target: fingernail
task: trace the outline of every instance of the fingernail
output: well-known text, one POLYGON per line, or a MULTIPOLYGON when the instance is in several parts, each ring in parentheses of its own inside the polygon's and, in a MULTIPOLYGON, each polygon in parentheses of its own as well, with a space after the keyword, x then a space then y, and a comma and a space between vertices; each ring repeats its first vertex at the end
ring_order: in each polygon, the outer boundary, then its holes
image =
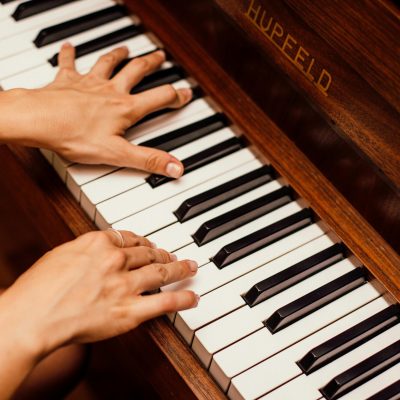
POLYGON ((188 101, 192 98, 193 93, 192 89, 188 88, 185 88, 181 89, 181 92, 187 102, 188 101))
POLYGON ((195 294, 195 302, 194 306, 196 307, 199 303, 200 299, 200 296, 197 294, 195 294))
POLYGON ((190 261, 192 260, 188 261, 189 267, 192 272, 196 272, 198 269, 198 264, 194 261, 190 261))
POLYGON ((167 164, 166 171, 167 175, 174 178, 178 178, 180 177, 182 173, 182 169, 180 165, 171 162, 167 164))
POLYGON ((155 249, 157 248, 157 246, 154 242, 150 242, 151 247, 155 249))
POLYGON ((72 47, 72 44, 69 42, 64 42, 62 46, 63 47, 65 48, 72 47))
POLYGON ((175 254, 170 253, 170 258, 172 262, 177 261, 178 258, 177 257, 175 254))

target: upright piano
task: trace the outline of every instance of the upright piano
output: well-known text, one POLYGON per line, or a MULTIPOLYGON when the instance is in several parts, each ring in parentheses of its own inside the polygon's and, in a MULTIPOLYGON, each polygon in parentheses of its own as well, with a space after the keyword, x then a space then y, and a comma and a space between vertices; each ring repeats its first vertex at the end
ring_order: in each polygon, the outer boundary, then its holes
POLYGON ((295 0, 127 0, 122 7, 108 0, 40 1, 1 0, 0 11, 0 82, 3 89, 38 87, 51 81, 57 70, 56 54, 61 42, 68 39, 77 47, 79 71, 86 72, 96 58, 115 45, 126 44, 134 57, 164 46, 169 58, 159 71, 145 78, 137 92, 162 83, 194 87, 194 100, 182 110, 155 113, 126 132, 128 141, 166 149, 185 161, 187 173, 177 182, 122 168, 77 165, 52 153, 11 146, 0 148, 2 171, 10 177, 7 189, 16 194, 51 247, 95 228, 130 229, 147 236, 177 255, 196 259, 201 266, 195 279, 160 289, 189 288, 201 294, 200 307, 149 322, 119 339, 127 352, 140 361, 162 398, 237 399, 399 399, 400 391, 400 10, 397 2, 389 0, 327 1, 295 0))

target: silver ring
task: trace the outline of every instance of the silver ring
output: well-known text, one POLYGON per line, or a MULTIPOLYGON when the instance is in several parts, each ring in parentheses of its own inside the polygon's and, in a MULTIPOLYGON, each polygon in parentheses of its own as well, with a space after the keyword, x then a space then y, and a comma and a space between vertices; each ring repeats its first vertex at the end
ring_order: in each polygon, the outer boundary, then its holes
POLYGON ((108 228, 108 230, 109 230, 116 234, 119 240, 119 246, 120 248, 124 248, 125 244, 125 241, 121 232, 120 231, 113 228, 108 228))

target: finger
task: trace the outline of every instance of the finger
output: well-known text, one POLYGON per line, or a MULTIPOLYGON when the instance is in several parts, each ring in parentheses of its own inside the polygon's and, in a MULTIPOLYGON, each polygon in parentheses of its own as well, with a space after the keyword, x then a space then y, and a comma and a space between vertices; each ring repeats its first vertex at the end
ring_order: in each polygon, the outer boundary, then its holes
POLYGON ((183 174, 184 168, 181 162, 170 154, 161 150, 147 147, 139 146, 132 144, 121 137, 117 136, 112 138, 112 143, 110 143, 110 148, 114 151, 108 154, 109 160, 103 161, 113 165, 138 169, 152 173, 160 174, 174 178, 178 178, 183 174))
POLYGON ((149 247, 154 247, 155 245, 147 239, 141 236, 136 235, 133 232, 122 230, 109 229, 103 232, 108 236, 110 240, 116 247, 125 248, 144 246, 149 247))
POLYGON ((121 71, 112 78, 112 81, 117 89, 122 92, 129 92, 131 88, 140 82, 146 75, 160 67, 160 65, 164 62, 166 57, 164 51, 160 50, 141 57, 138 57, 129 62, 121 71))
POLYGON ((130 278, 132 281, 132 287, 137 294, 143 293, 143 292, 156 289, 174 282, 180 281, 186 278, 194 276, 197 272, 198 267, 196 262, 189 260, 185 260, 183 261, 177 261, 166 264, 153 264, 147 265, 142 268, 136 270, 131 273, 130 278))
POLYGON ((155 263, 160 263, 164 264, 176 261, 176 256, 162 249, 158 249, 150 248, 146 246, 142 246, 138 247, 134 247, 123 249, 127 257, 126 265, 128 269, 134 269, 145 266, 155 263))
POLYGON ((60 69, 67 69, 75 71, 75 49, 69 42, 65 42, 62 46, 58 55, 58 64, 60 69))
POLYGON ((89 74, 97 76, 101 78, 108 79, 111 75, 115 67, 123 60, 128 57, 129 51, 126 46, 116 48, 100 57, 90 71, 89 74))
POLYGON ((192 97, 192 90, 188 88, 176 89, 171 85, 164 85, 148 90, 132 96, 132 124, 133 124, 148 114, 163 108, 179 108, 188 103, 192 97))
POLYGON ((196 307, 200 298, 194 292, 188 291, 177 291, 175 292, 164 292, 138 298, 136 298, 132 306, 132 313, 139 324, 145 321, 168 313, 196 307))

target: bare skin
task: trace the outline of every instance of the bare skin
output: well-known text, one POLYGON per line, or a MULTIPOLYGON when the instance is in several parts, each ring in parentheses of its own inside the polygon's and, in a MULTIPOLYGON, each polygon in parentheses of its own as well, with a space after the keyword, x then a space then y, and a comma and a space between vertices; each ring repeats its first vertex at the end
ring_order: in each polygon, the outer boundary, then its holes
POLYGON ((192 94, 190 89, 175 90, 171 85, 164 85, 132 96, 128 92, 148 73, 158 68, 166 60, 163 50, 133 60, 111 79, 109 79, 115 67, 128 56, 128 50, 124 47, 115 49, 99 59, 88 74, 80 75, 75 68, 75 49, 66 43, 60 51, 59 60, 60 70, 54 82, 44 88, 32 90, 17 89, 0 93, 0 142, 5 142, 50 149, 72 161, 91 164, 105 164, 135 168, 176 178, 182 175, 183 167, 179 160, 164 151, 133 145, 125 140, 122 136, 126 130, 146 115, 161 108, 178 108, 190 101, 192 94))
MULTIPOLYGON (((89 233, 52 250, 40 259, 0 296, 0 360, 8 360, 0 366, 0 399, 10 398, 19 386, 41 360, 67 345, 98 341, 129 331, 144 321, 169 312, 195 307, 199 298, 192 291, 181 291, 142 295, 147 292, 167 284, 193 276, 197 270, 197 263, 187 260, 180 261, 162 249, 157 249, 145 239, 130 232, 123 232, 125 247, 120 249, 120 240, 114 231, 89 233)), ((0 142, 50 149, 72 161, 91 164, 105 164, 135 168, 176 178, 183 174, 182 163, 167 152, 133 145, 123 138, 124 131, 149 113, 164 108, 178 108, 190 101, 192 94, 190 89, 175 90, 171 85, 166 85, 131 96, 130 91, 145 75, 159 67, 165 59, 165 53, 159 51, 133 60, 111 79, 112 70, 129 54, 126 48, 117 48, 99 59, 88 74, 81 75, 75 69, 75 49, 66 43, 59 52, 59 72, 54 82, 43 88, 33 90, 17 89, 0 93, 0 142)))
POLYGON ((0 369, 0 398, 5 399, 10 397, 23 380, 40 360, 55 350, 67 344, 93 342, 124 333, 136 327, 144 321, 166 313, 196 307, 199 298, 191 291, 164 292, 148 295, 142 294, 170 283, 194 276, 197 270, 196 263, 189 260, 177 261, 174 256, 161 249, 155 249, 145 238, 137 236, 130 232, 123 231, 125 247, 120 249, 118 237, 111 230, 86 234, 49 252, 40 259, 11 286, 0 298, 0 359, 7 360, 0 369))

